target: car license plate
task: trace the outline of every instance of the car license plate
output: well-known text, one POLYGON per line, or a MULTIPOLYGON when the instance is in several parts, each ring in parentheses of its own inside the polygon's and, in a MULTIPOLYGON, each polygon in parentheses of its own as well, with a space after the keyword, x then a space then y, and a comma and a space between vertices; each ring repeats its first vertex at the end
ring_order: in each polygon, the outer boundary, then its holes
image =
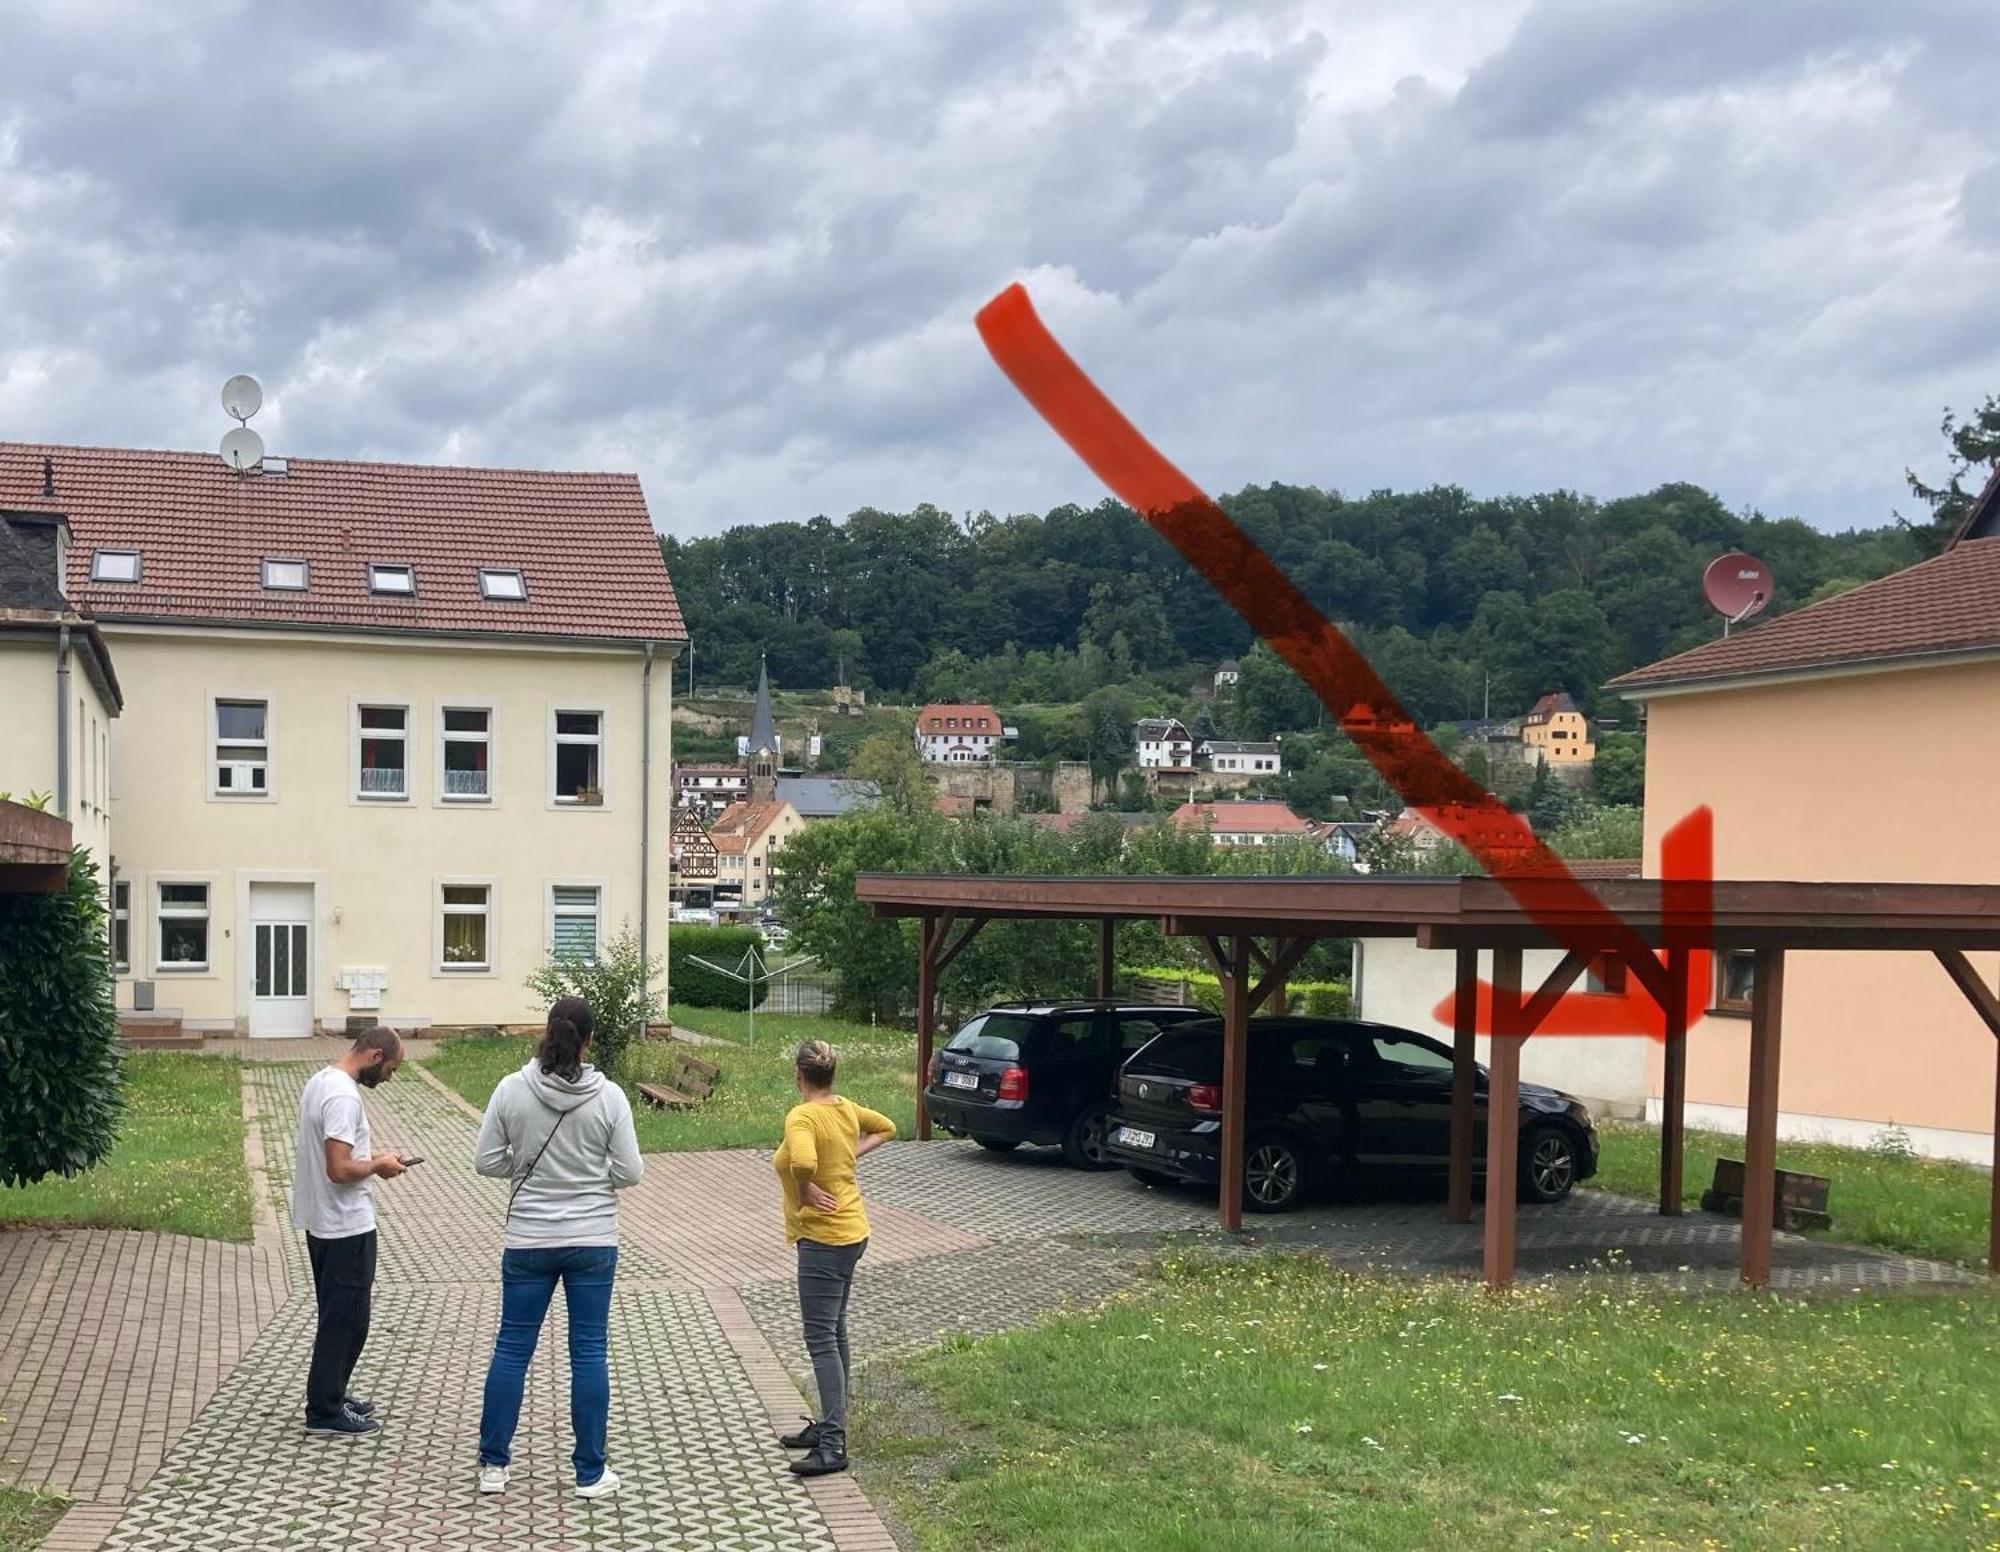
POLYGON ((1154 1132, 1127 1126, 1121 1126, 1116 1130, 1115 1139, 1121 1145, 1138 1148, 1149 1149, 1154 1147, 1156 1139, 1154 1132))
POLYGON ((954 1071, 949 1071, 943 1074, 944 1086, 965 1089, 977 1089, 979 1082, 978 1074, 954 1071))

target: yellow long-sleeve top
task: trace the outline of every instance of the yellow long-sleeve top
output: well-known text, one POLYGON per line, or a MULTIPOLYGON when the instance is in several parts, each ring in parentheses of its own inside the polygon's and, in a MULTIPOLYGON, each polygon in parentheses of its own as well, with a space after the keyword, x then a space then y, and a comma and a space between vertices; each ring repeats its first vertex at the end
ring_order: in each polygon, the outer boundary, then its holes
POLYGON ((786 1240, 791 1244, 803 1239, 830 1245, 849 1245, 867 1239, 870 1229, 855 1175, 857 1142, 862 1134, 879 1134, 892 1139, 897 1131, 893 1121, 877 1112, 838 1096, 795 1105, 786 1116, 783 1139, 772 1160, 784 1191, 786 1240), (804 1203, 802 1187, 811 1181, 834 1198, 837 1206, 832 1212, 819 1212, 804 1203))

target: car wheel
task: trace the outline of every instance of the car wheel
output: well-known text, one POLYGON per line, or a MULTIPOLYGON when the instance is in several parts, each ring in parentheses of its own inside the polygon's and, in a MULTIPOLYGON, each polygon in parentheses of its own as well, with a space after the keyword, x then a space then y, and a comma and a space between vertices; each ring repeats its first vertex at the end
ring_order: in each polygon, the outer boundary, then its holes
POLYGON ((973 1140, 982 1148, 994 1152, 1011 1152, 1021 1145, 1019 1140, 974 1136, 973 1140))
POLYGON ((1243 1193, 1244 1208, 1253 1212, 1270 1213, 1288 1211, 1299 1205, 1305 1194, 1307 1169, 1303 1153, 1290 1139, 1280 1135, 1265 1135, 1250 1139, 1245 1151, 1243 1193))
POLYGON ((1136 1166, 1127 1166, 1127 1173, 1135 1180, 1147 1186, 1158 1189, 1172 1186, 1177 1183, 1173 1176, 1136 1166))
POLYGON ((1531 1128, 1523 1142, 1520 1166, 1520 1194, 1523 1200, 1538 1203, 1551 1203, 1563 1200, 1572 1190, 1578 1175, 1578 1155, 1574 1140, 1564 1128, 1550 1124, 1531 1128))
POLYGON ((1066 1160, 1072 1167, 1082 1170, 1101 1171, 1119 1167, 1108 1151, 1109 1104, 1101 1102, 1087 1105, 1076 1114, 1065 1133, 1061 1146, 1066 1160))

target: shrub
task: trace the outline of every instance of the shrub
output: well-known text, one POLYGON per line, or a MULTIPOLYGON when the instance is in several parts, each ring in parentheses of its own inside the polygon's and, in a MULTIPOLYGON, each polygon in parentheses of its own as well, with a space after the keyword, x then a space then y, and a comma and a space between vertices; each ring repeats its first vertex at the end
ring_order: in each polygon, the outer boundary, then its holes
POLYGON ((1301 985, 1295 989, 1302 995, 1304 1013, 1311 1016, 1334 1018, 1348 1018, 1351 1007, 1351 988, 1346 982, 1301 985))
MULTIPOLYGON (((752 947, 763 950, 762 934, 750 927, 673 926, 669 933, 669 994, 674 1002, 691 1006, 742 1009, 749 1005, 749 992, 745 985, 692 962, 697 958, 733 971, 752 947)), ((762 983, 755 988, 755 1002, 761 1006, 769 988, 762 983)))
POLYGON ((591 1008, 595 1029, 591 1051, 593 1063, 608 1075, 620 1075, 628 1047, 644 1038, 647 1025, 661 1016, 662 1000, 650 987, 661 966, 657 958, 642 963, 635 934, 627 926, 603 944, 595 961, 556 956, 525 979, 528 989, 551 1003, 570 994, 584 998, 591 1008))
POLYGON ((58 894, 0 894, 0 1113, 0 1185, 29 1184, 51 1174, 71 1176, 94 1165, 113 1145, 121 1104, 121 1068, 106 927, 96 864, 81 848, 71 854, 66 888, 58 894))

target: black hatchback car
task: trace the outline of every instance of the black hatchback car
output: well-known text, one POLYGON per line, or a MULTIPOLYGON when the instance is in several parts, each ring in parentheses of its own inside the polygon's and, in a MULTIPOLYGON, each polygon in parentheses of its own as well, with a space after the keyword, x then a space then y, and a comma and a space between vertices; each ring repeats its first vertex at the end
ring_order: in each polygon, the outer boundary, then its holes
POLYGON ((971 1138, 987 1149, 1004 1152, 1025 1144, 1059 1145, 1071 1165, 1089 1170, 1119 1167, 1106 1155, 1104 1137, 1113 1079, 1121 1061, 1165 1031, 1186 1022, 1211 1020, 1202 1009, 1091 1002, 1002 1003, 968 1021, 932 1058, 923 1100, 934 1123, 950 1134, 971 1138))
MULTIPOLYGON (((1244 1207, 1274 1213, 1298 1206, 1313 1188, 1374 1174, 1448 1169, 1452 1058, 1449 1048, 1425 1036, 1388 1025, 1298 1017, 1253 1018, 1248 1042, 1244 1207)), ((1163 1033, 1126 1061, 1119 1074, 1107 1144, 1108 1156, 1147 1183, 1218 1182, 1221 1120, 1222 1034, 1220 1022, 1210 1018, 1163 1033)), ((1519 1085, 1520 1191, 1526 1201, 1557 1202, 1597 1169, 1598 1142, 1590 1112, 1580 1101, 1559 1091, 1524 1082, 1519 1085)), ((1475 1167, 1483 1169, 1486 1119, 1486 1073, 1477 1074, 1475 1167)))

